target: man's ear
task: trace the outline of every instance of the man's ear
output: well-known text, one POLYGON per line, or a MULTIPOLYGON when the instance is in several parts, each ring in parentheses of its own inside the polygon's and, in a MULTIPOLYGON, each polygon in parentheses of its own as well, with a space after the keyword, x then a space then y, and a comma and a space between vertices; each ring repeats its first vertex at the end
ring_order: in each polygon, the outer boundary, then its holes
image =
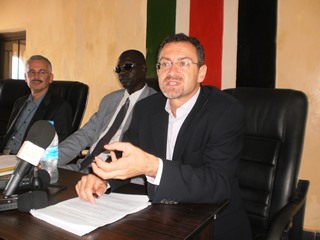
POLYGON ((203 82, 206 76, 207 68, 207 67, 205 64, 203 65, 199 68, 198 78, 198 82, 200 83, 203 82))
POLYGON ((52 73, 50 73, 50 82, 51 84, 54 78, 54 74, 52 73))

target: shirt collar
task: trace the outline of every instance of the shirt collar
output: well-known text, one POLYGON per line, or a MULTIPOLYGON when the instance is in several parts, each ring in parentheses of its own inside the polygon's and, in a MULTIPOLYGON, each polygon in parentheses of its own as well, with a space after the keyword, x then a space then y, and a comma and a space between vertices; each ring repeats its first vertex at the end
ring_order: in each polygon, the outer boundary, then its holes
POLYGON ((29 95, 27 101, 29 103, 33 102, 36 106, 39 106, 44 97, 47 93, 43 95, 41 97, 35 101, 33 101, 32 94, 29 95))
POLYGON ((129 97, 130 98, 130 102, 134 102, 137 101, 143 91, 146 87, 147 85, 145 84, 143 88, 139 90, 134 92, 135 93, 129 94, 127 90, 125 90, 124 97, 125 99, 129 97))

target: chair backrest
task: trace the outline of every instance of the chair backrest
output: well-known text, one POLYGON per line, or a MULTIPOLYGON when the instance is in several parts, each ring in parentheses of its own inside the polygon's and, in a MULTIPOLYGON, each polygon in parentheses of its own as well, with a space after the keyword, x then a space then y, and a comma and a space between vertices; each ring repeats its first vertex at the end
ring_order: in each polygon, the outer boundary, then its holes
POLYGON ((252 227, 255 236, 261 236, 265 235, 271 221, 281 208, 293 197, 297 184, 304 139, 305 128, 307 115, 308 103, 306 95, 302 92, 294 90, 284 89, 250 88, 237 88, 223 90, 238 99, 244 107, 246 118, 246 130, 243 150, 237 174, 238 176, 242 196, 252 227))
POLYGON ((150 77, 146 78, 146 83, 148 86, 153 88, 154 89, 159 92, 160 90, 159 84, 158 82, 158 78, 156 77, 150 77))
MULTIPOLYGON (((89 92, 89 87, 85 84, 80 82, 74 81, 61 81, 55 80, 51 85, 52 90, 55 95, 58 95, 67 100, 70 104, 72 108, 73 112, 72 132, 76 131, 80 126, 86 108, 87 100, 89 92)), ((9 118, 15 101, 19 98, 30 93, 30 90, 24 80, 19 80, 7 79, 5 80, 0 80, 0 136, 4 135, 6 131, 9 118)))
POLYGON ((60 81, 53 81, 51 85, 52 90, 54 94, 59 96, 63 98, 69 102, 73 111, 72 133, 78 130, 81 124, 85 111, 87 103, 87 101, 89 93, 89 89, 88 85, 85 84, 80 82, 74 81, 64 81, 58 80, 60 81))
POLYGON ((28 87, 24 81, 18 80, 0 80, 0 136, 3 136, 6 132, 9 119, 14 104, 16 100, 22 96, 26 95, 30 93, 30 91, 28 87))

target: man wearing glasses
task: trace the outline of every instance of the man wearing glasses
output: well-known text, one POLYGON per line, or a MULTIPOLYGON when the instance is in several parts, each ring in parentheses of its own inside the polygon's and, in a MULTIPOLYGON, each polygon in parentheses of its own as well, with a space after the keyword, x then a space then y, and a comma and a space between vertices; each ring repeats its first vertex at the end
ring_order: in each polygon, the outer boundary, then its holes
POLYGON ((53 95, 49 87, 53 80, 54 76, 52 72, 52 66, 50 61, 46 58, 40 55, 34 55, 29 58, 26 63, 26 69, 25 80, 32 94, 20 98, 15 102, 8 124, 8 129, 0 145, 0 152, 7 154, 17 154, 17 153, 25 139, 26 134, 34 123, 39 120, 50 120, 54 122, 54 125, 60 141, 61 141, 71 134, 72 115, 71 117, 72 110, 70 104, 62 98, 53 95))
POLYGON ((126 50, 119 56, 118 63, 114 70, 118 77, 119 81, 124 88, 108 94, 101 100, 98 111, 92 115, 88 122, 84 126, 69 137, 59 145, 59 159, 58 166, 76 171, 80 171, 87 172, 90 164, 94 157, 98 155, 105 160, 110 156, 104 152, 103 144, 104 145, 110 142, 122 140, 122 135, 128 128, 131 120, 133 108, 138 101, 155 93, 154 89, 146 85, 146 73, 147 69, 145 57, 140 51, 134 50, 126 50), (119 123, 110 136, 110 129, 113 129, 123 105, 126 105, 127 109, 119 123), (76 164, 69 163, 79 155, 79 153, 88 148, 90 148, 88 153, 85 159, 79 159, 76 164), (109 134, 109 138, 105 139, 103 137, 109 134), (103 147, 98 147, 101 143, 103 147))
POLYGON ((140 175, 145 175, 147 179, 148 198, 155 204, 200 203, 218 203, 229 199, 229 203, 214 222, 214 240, 252 239, 249 221, 242 204, 237 178, 235 174, 243 144, 244 124, 244 112, 240 103, 234 98, 211 86, 202 86, 201 84, 205 78, 207 69, 205 62, 203 45, 196 39, 182 34, 176 34, 167 38, 162 42, 158 55, 157 71, 160 89, 163 92, 142 100, 136 105, 130 126, 122 141, 105 145, 105 149, 111 152, 111 162, 104 162, 98 156, 92 164, 93 174, 83 176, 76 186, 78 197, 95 204, 95 196, 100 196, 107 191, 113 190, 127 179, 140 175), (122 157, 116 156, 115 151, 122 152, 122 157))

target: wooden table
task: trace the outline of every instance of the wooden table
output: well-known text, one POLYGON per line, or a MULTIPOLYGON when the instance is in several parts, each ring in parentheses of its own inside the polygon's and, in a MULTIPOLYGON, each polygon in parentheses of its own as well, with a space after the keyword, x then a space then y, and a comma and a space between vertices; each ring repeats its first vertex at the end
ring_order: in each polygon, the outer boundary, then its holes
MULTIPOLYGON (((73 234, 45 222, 34 217, 29 213, 25 213, 14 210, 0 212, 0 239, 27 239, 39 239, 43 240, 48 239, 81 239, 85 240, 102 239, 110 239, 114 240, 123 239, 137 239, 141 240, 156 239, 212 239, 214 219, 216 218, 219 211, 226 204, 181 204, 173 205, 155 204, 137 213, 129 215, 115 223, 103 226, 82 237, 73 234)), ((59 183, 68 186, 66 190, 50 189, 49 202, 52 204, 77 196, 74 187, 76 183, 80 178, 82 174, 66 170, 59 169, 59 183)), ((145 193, 144 188, 139 185, 131 184, 118 191, 128 193, 145 193)))

